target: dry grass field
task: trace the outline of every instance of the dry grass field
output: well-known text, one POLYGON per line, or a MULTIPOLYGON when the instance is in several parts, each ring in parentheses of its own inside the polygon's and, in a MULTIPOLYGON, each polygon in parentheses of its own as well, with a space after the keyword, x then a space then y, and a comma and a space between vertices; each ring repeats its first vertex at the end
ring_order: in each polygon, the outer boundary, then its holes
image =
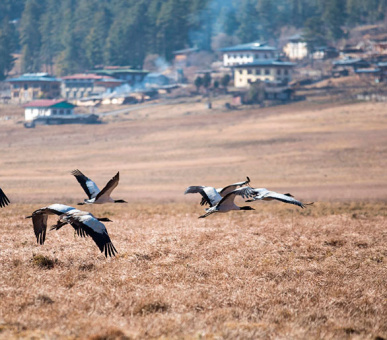
POLYGON ((0 185, 13 203, 0 210, 1 236, 0 241, 0 339, 154 339, 387 339, 387 107, 378 103, 300 103, 270 108, 252 108, 230 111, 223 109, 225 98, 214 101, 214 110, 207 110, 199 97, 171 105, 160 105, 105 118, 106 124, 90 126, 39 126, 34 129, 24 129, 21 108, 0 106, 0 117, 11 117, 0 121, 0 185), (127 200, 128 204, 111 204, 82 207, 98 216, 106 216, 112 219, 106 226, 119 255, 105 260, 92 240, 75 237, 70 226, 48 233, 45 246, 37 246, 30 221, 23 218, 36 209, 52 203, 76 204, 85 198, 82 189, 69 172, 77 167, 102 187, 119 169, 122 178, 112 197, 127 200), (219 187, 244 179, 250 176, 252 186, 293 193, 299 200, 317 202, 304 210, 277 202, 251 202, 256 210, 214 215, 198 220, 203 211, 197 195, 183 195, 186 186, 204 184, 219 187))

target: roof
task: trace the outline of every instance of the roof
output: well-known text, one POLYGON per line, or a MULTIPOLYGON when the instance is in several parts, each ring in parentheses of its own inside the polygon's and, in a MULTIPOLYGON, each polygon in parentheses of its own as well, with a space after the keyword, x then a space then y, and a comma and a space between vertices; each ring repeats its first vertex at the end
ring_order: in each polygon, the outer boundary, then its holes
POLYGON ((237 68, 253 67, 264 66, 279 66, 292 67, 296 66, 296 64, 292 62, 286 62, 278 60, 270 59, 266 59, 268 60, 258 60, 254 62, 250 63, 235 65, 232 67, 237 68))
POLYGON ((126 67, 119 67, 115 68, 111 67, 113 68, 108 68, 92 70, 92 72, 90 73, 109 75, 113 75, 121 73, 130 73, 145 74, 149 73, 149 71, 143 70, 134 69, 126 67))
POLYGON ((265 43, 263 42, 255 41, 250 43, 237 45, 229 47, 222 48, 219 50, 223 52, 242 51, 276 51, 276 48, 269 46, 265 43))
POLYGON ((332 64, 336 66, 344 66, 358 64, 368 64, 366 61, 360 58, 344 58, 346 59, 336 60, 338 61, 333 61, 332 64))
POLYGON ((370 74, 379 73, 381 70, 378 68, 374 69, 359 69, 355 70, 355 73, 364 74, 370 74))
POLYGON ((182 54, 187 54, 197 52, 200 50, 197 48, 187 48, 185 49, 178 50, 171 52, 175 55, 182 54))
POLYGON ((21 82, 32 81, 53 82, 60 82, 60 79, 58 79, 46 73, 26 73, 16 78, 12 78, 7 80, 9 82, 21 82))
POLYGON ((77 106, 75 105, 74 105, 62 99, 53 99, 55 100, 49 99, 43 99, 41 100, 37 100, 24 104, 23 107, 37 107, 46 108, 50 107, 69 108, 77 106))
POLYGON ((103 76, 91 73, 87 74, 83 73, 85 74, 75 74, 62 77, 62 79, 66 80, 77 79, 90 79, 99 80, 103 78, 103 76))

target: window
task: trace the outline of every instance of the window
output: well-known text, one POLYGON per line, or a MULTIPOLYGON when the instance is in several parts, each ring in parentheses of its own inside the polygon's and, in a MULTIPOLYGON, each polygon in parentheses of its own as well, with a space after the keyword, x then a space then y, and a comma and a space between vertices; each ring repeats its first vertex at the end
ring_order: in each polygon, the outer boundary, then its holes
POLYGON ((266 59, 268 59, 268 57, 266 53, 264 55, 265 60, 266 59))
POLYGON ((60 111, 59 109, 59 114, 62 114, 60 115, 64 114, 64 110, 62 108, 60 111))
POLYGON ((277 69, 277 75, 281 75, 281 69, 277 69))
POLYGON ((52 112, 53 115, 56 115, 57 114, 57 110, 55 109, 53 109, 52 112))
POLYGON ((265 75, 270 75, 270 70, 269 69, 265 69, 265 75))
POLYGON ((261 75, 261 69, 256 69, 255 72, 256 75, 261 75))
POLYGON ((28 90, 28 84, 24 84, 24 89, 27 90, 28 90))
POLYGON ((252 74, 252 70, 250 69, 248 69, 248 74, 252 75, 250 74, 252 74))
POLYGON ((289 70, 287 69, 285 69, 284 72, 285 75, 288 75, 289 74, 289 70))

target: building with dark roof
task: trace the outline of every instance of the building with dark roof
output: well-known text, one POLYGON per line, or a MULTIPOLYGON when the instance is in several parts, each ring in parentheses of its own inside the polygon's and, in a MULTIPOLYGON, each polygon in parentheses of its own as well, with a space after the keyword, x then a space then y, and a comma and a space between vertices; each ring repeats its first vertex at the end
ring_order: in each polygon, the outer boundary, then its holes
POLYGON ((11 100, 16 102, 22 103, 36 99, 41 98, 53 99, 60 97, 60 88, 61 80, 51 76, 46 73, 28 73, 20 76, 20 77, 8 79, 7 81, 11 84, 11 100))
POLYGON ((103 93, 111 93, 116 88, 120 86, 125 83, 125 81, 109 76, 90 73, 86 74, 76 74, 62 77, 61 93, 63 98, 70 99, 79 99, 89 97, 95 95, 99 95, 103 93))
POLYGON ((294 63, 281 61, 272 59, 270 60, 261 60, 246 64, 234 66, 234 87, 248 87, 250 83, 258 81, 281 84, 286 84, 290 82, 292 77, 293 68, 297 65, 294 63))
POLYGON ((105 76, 109 76, 123 81, 123 82, 132 86, 142 83, 144 78, 150 71, 134 69, 129 66, 110 66, 102 69, 98 69, 92 70, 87 73, 93 73, 99 75, 105 76))
POLYGON ((252 63, 257 61, 262 60, 274 59, 277 49, 273 47, 269 46, 263 42, 256 41, 250 43, 237 45, 220 49, 223 54, 223 65, 226 67, 231 67, 237 65, 252 63))

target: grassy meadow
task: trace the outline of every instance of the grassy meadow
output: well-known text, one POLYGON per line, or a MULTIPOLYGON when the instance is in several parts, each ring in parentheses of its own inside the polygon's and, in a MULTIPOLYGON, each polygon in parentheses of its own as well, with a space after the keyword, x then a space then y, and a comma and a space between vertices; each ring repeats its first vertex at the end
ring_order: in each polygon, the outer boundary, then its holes
MULTIPOLYGON (((0 339, 159 339, 380 339, 387 338, 387 171, 387 107, 381 103, 315 103, 305 102, 269 108, 253 107, 231 111, 224 109, 225 98, 216 99, 212 110, 208 110, 199 97, 104 118, 106 125, 40 126, 32 130, 22 127, 22 111, 19 107, 0 106, 0 123, 0 185, 13 203, 0 210, 0 272, 0 339), (37 246, 30 221, 23 218, 36 209, 54 203, 74 205, 86 197, 70 171, 78 168, 102 187, 119 170, 120 183, 113 193, 115 199, 124 199, 130 203, 82 206, 97 216, 107 216, 114 222, 105 224, 119 255, 106 260, 91 239, 75 237, 72 228, 48 232, 45 245, 37 246), (203 212, 198 195, 182 195, 188 185, 210 185, 218 188, 250 176, 252 186, 292 193, 298 200, 316 203, 304 209, 276 202, 255 202, 250 204, 257 210, 213 215, 205 219, 197 219, 203 212)), ((50 216, 49 225, 54 224, 55 218, 50 216)))

